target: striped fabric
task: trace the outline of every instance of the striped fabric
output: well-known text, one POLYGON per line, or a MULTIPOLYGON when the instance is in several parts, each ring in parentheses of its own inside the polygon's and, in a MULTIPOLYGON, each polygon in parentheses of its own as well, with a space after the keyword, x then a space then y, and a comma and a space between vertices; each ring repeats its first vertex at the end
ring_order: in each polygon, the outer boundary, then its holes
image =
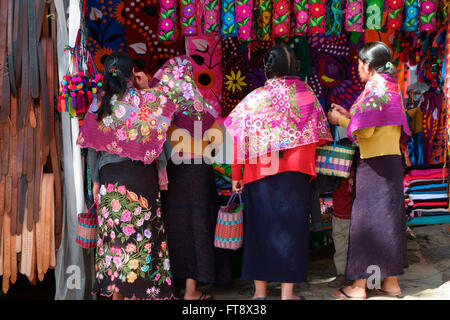
POLYGON ((83 248, 88 249, 96 247, 97 239, 97 214, 88 212, 89 213, 80 213, 78 216, 77 228, 77 232, 75 241, 83 248))
POLYGON ((337 145, 335 147, 332 143, 321 147, 317 147, 316 152, 317 156, 316 165, 316 171, 318 174, 334 176, 348 178, 350 175, 350 171, 352 164, 353 158, 355 151, 354 147, 349 147, 337 145))
POLYGON ((219 210, 215 232, 214 242, 214 246, 218 248, 225 249, 236 250, 242 247, 243 241, 243 208, 241 203, 240 209, 233 213, 226 212, 228 206, 224 206, 219 210))

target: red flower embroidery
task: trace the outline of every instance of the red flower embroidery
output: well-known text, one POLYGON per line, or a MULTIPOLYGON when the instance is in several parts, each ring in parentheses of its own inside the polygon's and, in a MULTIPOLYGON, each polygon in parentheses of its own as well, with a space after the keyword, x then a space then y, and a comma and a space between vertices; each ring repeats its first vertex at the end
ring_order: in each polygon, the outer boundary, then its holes
POLYGON ((309 9, 310 16, 314 18, 315 17, 319 17, 323 15, 325 15, 326 11, 324 4, 320 3, 313 3, 309 9))

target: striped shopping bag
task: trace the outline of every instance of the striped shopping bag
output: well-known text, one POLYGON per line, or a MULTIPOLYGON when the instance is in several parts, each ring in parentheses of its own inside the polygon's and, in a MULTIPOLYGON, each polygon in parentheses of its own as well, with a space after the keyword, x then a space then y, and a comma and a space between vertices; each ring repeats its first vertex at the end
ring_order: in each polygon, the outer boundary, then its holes
POLYGON ((214 243, 214 247, 225 249, 236 250, 242 247, 243 241, 243 207, 241 195, 239 193, 239 199, 240 201, 239 206, 232 204, 238 194, 233 193, 226 206, 222 206, 219 211, 215 230, 214 243))
POLYGON ((75 242, 83 248, 88 249, 96 248, 97 240, 98 234, 97 236, 98 218, 97 213, 91 213, 92 208, 98 203, 95 202, 89 209, 87 213, 82 213, 78 214, 77 221, 77 230, 75 242))
POLYGON ((350 172, 352 165, 353 159, 355 152, 355 147, 349 146, 337 145, 337 139, 338 131, 335 127, 334 142, 320 147, 316 147, 316 153, 317 157, 315 166, 316 168, 316 173, 319 174, 347 178, 350 176, 350 172))

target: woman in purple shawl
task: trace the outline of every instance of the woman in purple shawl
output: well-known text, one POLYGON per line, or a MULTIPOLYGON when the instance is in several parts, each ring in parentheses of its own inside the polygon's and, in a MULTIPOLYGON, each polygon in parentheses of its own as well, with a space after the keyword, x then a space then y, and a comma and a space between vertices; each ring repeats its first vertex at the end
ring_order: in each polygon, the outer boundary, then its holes
POLYGON ((347 136, 358 144, 360 151, 360 157, 357 164, 354 201, 352 209, 347 264, 344 278, 354 282, 349 286, 333 291, 333 297, 340 299, 366 299, 366 285, 377 294, 391 295, 399 297, 401 293, 397 277, 408 266, 406 240, 406 220, 403 193, 403 168, 400 150, 400 143, 408 139, 411 134, 407 122, 397 81, 392 75, 395 71, 392 62, 392 52, 383 42, 371 42, 359 50, 359 74, 362 81, 366 82, 365 89, 352 106, 349 112, 339 105, 334 105, 328 116, 331 123, 347 128, 347 136))

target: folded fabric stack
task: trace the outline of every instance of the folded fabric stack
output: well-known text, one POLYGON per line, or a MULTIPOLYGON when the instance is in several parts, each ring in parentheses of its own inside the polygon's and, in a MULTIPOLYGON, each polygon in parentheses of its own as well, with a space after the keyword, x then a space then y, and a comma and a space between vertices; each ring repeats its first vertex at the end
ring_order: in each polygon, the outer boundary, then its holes
POLYGON ((431 216, 449 215, 449 202, 447 189, 448 175, 448 169, 436 168, 434 169, 418 169, 412 170, 404 176, 404 186, 405 202, 408 218, 411 219, 416 217, 431 216))

